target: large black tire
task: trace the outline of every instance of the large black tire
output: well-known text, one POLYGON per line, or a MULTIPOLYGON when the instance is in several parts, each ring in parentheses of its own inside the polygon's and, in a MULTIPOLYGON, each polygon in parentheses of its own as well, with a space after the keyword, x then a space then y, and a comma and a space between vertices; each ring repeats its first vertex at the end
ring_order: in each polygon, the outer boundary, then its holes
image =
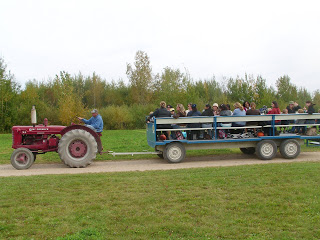
POLYGON ((185 157, 186 153, 185 147, 180 143, 174 143, 174 142, 167 145, 163 153, 164 159, 168 161, 170 163, 178 163, 182 161, 185 157))
POLYGON ((90 164, 96 158, 97 150, 97 143, 94 137, 88 132, 84 130, 80 129, 74 129, 64 134, 59 142, 58 151, 60 158, 64 163, 70 167, 76 168, 85 167, 90 164))
POLYGON ((241 152, 245 154, 251 155, 255 153, 256 149, 254 147, 251 147, 247 148, 240 148, 241 152))
POLYGON ((280 146, 280 152, 283 157, 287 159, 293 159, 297 157, 300 153, 301 149, 301 147, 298 141, 294 139, 288 139, 284 141, 283 141, 280 146))
POLYGON ((29 149, 25 148, 19 148, 14 150, 11 156, 11 163, 13 167, 19 170, 27 169, 31 167, 31 166, 34 162, 34 155, 29 149))
POLYGON ((277 152, 277 146, 275 142, 271 140, 263 140, 259 142, 258 143, 256 147, 256 153, 259 159, 264 160, 270 160, 274 158, 276 156, 277 152))

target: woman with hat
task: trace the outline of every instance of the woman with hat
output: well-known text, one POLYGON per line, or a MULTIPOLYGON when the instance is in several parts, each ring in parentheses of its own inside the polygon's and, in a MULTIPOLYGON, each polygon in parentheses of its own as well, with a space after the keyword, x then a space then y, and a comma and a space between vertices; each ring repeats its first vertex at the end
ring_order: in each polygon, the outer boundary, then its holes
POLYGON ((219 115, 220 115, 220 113, 218 107, 219 107, 218 103, 214 103, 212 107, 212 109, 214 116, 219 115))

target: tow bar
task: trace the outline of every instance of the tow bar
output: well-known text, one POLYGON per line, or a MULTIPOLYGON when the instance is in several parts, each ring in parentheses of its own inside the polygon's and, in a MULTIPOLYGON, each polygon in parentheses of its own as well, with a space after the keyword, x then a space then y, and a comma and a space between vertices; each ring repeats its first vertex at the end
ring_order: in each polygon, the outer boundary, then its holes
POLYGON ((138 152, 119 152, 119 153, 111 151, 106 151, 108 152, 102 152, 99 154, 109 154, 115 157, 115 156, 122 155, 132 155, 130 156, 137 155, 143 155, 156 154, 160 154, 162 153, 158 151, 150 152, 146 151, 138 152))

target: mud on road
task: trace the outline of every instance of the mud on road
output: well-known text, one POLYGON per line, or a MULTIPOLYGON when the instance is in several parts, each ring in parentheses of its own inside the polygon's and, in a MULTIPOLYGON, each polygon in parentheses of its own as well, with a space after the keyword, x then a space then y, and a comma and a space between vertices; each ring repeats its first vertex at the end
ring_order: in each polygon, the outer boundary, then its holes
POLYGON ((320 161, 319 152, 305 152, 300 154, 298 158, 292 160, 284 159, 278 154, 275 159, 268 161, 258 160, 255 155, 250 156, 242 154, 214 155, 215 156, 187 157, 182 163, 174 164, 168 164, 165 160, 161 159, 129 160, 122 161, 120 160, 114 161, 94 162, 89 166, 85 168, 70 168, 62 163, 52 164, 34 164, 30 169, 24 170, 17 170, 8 164, 0 165, 0 177, 17 176, 45 175, 50 174, 74 174, 91 173, 114 172, 142 171, 157 170, 185 169, 188 168, 219 167, 260 164, 283 163, 303 162, 306 161, 311 162, 320 161))

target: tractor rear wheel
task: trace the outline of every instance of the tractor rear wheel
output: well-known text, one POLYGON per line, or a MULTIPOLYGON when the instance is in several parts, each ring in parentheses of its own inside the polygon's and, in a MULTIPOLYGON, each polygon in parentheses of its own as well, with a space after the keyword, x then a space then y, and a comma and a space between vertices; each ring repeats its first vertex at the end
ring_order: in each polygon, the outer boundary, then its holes
POLYGON ((96 158, 97 150, 97 143, 94 137, 88 132, 84 130, 80 129, 71 130, 64 134, 59 142, 58 151, 60 158, 64 163, 70 167, 76 168, 85 167, 90 164, 96 158))
POLYGON ((29 149, 25 148, 19 148, 14 150, 11 156, 11 163, 13 167, 19 170, 27 169, 31 167, 31 166, 34 162, 34 155, 29 149))

